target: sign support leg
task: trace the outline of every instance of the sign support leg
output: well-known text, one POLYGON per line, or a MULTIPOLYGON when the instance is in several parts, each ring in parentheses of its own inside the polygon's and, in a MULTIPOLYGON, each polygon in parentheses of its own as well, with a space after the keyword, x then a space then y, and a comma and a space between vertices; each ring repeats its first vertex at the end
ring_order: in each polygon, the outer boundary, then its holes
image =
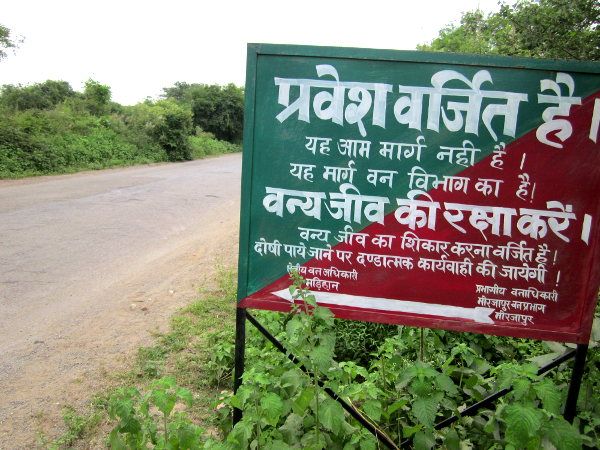
POLYGON ((573 368, 572 374, 567 397, 563 416, 568 422, 572 423, 576 414, 576 407, 585 365, 588 348, 588 344, 578 344, 577 346, 573 368))
POLYGON ((245 316, 263 335, 271 343, 301 370, 308 376, 316 380, 317 382, 332 399, 336 401, 354 418, 388 448, 394 450, 400 449, 389 436, 388 436, 380 429, 368 420, 352 405, 340 397, 330 388, 325 386, 324 382, 318 378, 315 374, 308 370, 296 356, 288 351, 280 342, 249 313, 245 316))
MULTIPOLYGON (((245 356, 245 342, 246 309, 238 307, 236 309, 236 332, 235 341, 234 364, 234 395, 242 383, 242 377, 244 372, 245 356)), ((242 419, 242 410, 234 407, 233 414, 233 427, 242 419)))

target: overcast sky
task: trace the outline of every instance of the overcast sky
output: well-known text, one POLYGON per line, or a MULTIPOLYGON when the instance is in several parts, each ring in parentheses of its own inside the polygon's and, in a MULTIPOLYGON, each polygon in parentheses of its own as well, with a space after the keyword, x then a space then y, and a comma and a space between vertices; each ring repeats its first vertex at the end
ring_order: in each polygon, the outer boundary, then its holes
POLYGON ((175 0, 149 1, 119 0, 90 1, 44 0, 15 0, 3 2, 0 23, 25 40, 16 52, 0 62, 0 84, 26 84, 52 79, 68 81, 76 90, 81 90, 84 81, 90 78, 111 86, 114 100, 124 104, 133 104, 146 98, 159 96, 163 88, 177 81, 244 85, 246 44, 251 42, 318 45, 412 50, 417 44, 431 41, 443 26, 459 20, 462 12, 479 8, 486 12, 498 10, 497 0, 376 0, 364 1, 303 0, 296 2, 277 0, 234 1, 228 0, 191 1, 175 0))

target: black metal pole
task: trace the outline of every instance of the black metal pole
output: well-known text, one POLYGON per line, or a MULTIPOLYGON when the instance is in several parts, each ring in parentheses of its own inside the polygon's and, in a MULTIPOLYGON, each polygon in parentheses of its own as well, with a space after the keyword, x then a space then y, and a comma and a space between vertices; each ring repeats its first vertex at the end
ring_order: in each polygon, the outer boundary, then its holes
MULTIPOLYGON (((441 429, 446 427, 457 421, 461 417, 475 415, 479 410, 492 404, 498 399, 511 391, 512 387, 510 388, 506 388, 489 395, 487 397, 463 410, 461 414, 452 416, 443 420, 435 425, 435 429, 441 429)), ((537 374, 541 375, 553 369, 576 355, 576 350, 568 350, 562 355, 556 358, 549 363, 538 370, 537 374)))
MULTIPOLYGON (((234 392, 235 394, 242 383, 242 377, 244 372, 245 354, 245 339, 246 309, 244 308, 237 307, 236 312, 236 332, 235 341, 234 364, 234 392)), ((233 414, 233 427, 242 419, 242 410, 234 407, 233 414)))
POLYGON ((278 340, 255 319, 251 314, 247 313, 247 318, 278 350, 284 354, 306 374, 312 378, 317 380, 317 382, 331 398, 335 400, 353 417, 370 432, 381 442, 389 448, 395 450, 400 449, 392 439, 363 416, 357 409, 340 397, 333 390, 328 387, 324 387, 324 383, 316 377, 316 375, 306 368, 298 358, 287 350, 278 340))
POLYGON ((573 368, 563 416, 568 422, 572 423, 575 417, 578 398, 582 380, 588 348, 588 344, 578 344, 577 346, 573 368))

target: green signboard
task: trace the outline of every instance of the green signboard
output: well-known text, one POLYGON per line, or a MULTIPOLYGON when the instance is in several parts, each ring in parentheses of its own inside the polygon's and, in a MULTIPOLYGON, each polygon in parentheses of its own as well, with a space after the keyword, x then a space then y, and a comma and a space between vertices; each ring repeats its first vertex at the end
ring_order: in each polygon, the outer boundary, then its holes
POLYGON ((599 284, 600 152, 598 141, 600 114, 600 64, 574 63, 408 52, 250 44, 248 52, 243 167, 239 283, 240 307, 289 310, 289 271, 300 271, 319 302, 331 308, 338 317, 577 342, 585 342, 589 335, 596 292, 599 284))

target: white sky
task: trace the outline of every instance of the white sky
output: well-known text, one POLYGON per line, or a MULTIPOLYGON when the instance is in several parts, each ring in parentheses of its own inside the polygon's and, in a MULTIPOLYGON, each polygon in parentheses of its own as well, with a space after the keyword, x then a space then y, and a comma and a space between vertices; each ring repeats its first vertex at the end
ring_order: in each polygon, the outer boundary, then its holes
POLYGON ((295 2, 276 0, 235 1, 229 0, 164 0, 160 1, 108 0, 99 1, 37 0, 4 1, 0 22, 16 35, 24 36, 25 41, 16 52, 0 62, 0 84, 27 84, 51 79, 68 81, 74 89, 81 90, 84 81, 90 78, 111 86, 114 100, 124 104, 133 104, 146 98, 160 96, 163 87, 171 86, 175 81, 244 85, 246 44, 250 42, 400 49, 411 50, 418 44, 431 41, 442 27, 451 22, 457 22, 463 12, 479 8, 487 12, 498 10, 497 0, 372 0, 368 1, 302 0, 295 2))

